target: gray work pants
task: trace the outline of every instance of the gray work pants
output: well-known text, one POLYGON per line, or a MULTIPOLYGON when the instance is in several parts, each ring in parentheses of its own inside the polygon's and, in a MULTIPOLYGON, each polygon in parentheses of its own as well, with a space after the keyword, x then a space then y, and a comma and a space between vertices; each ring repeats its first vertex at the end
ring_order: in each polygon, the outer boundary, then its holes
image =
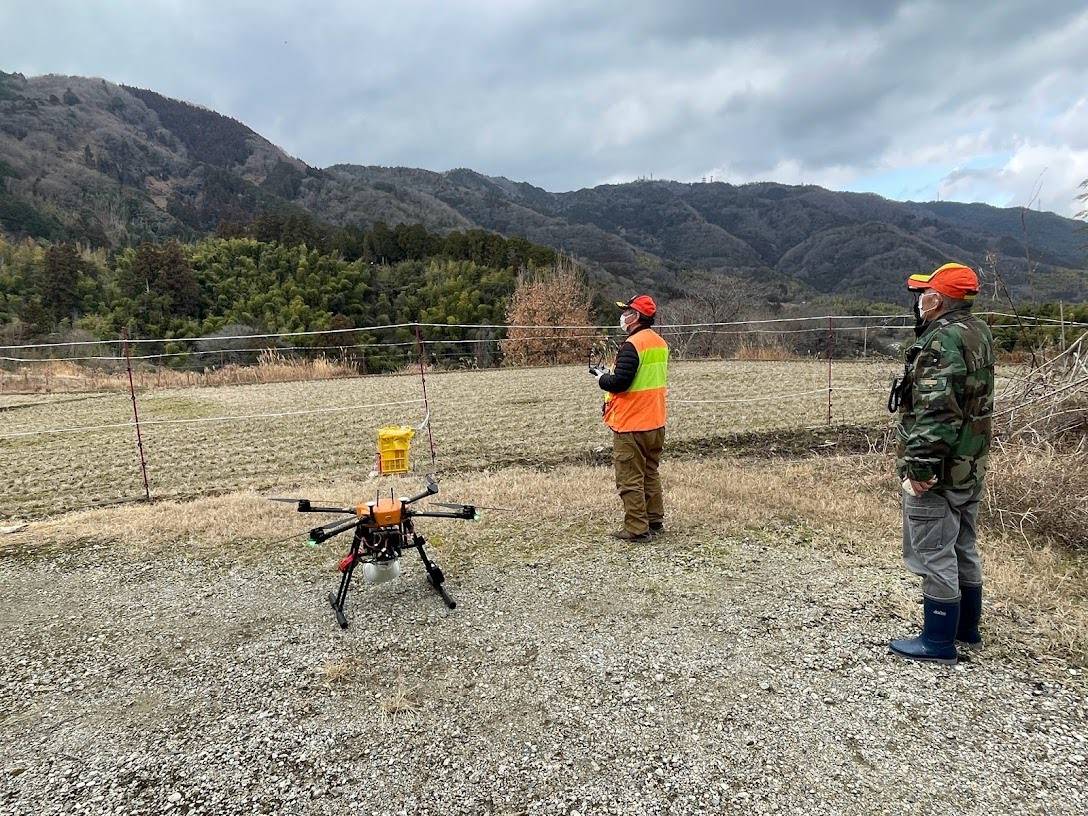
POLYGON ((922 577, 922 593, 929 599, 948 602, 960 600, 960 586, 982 586, 981 564, 977 548, 976 525, 979 501, 982 490, 980 486, 965 490, 931 490, 917 497, 904 493, 902 498, 903 520, 903 557, 907 570, 922 577))

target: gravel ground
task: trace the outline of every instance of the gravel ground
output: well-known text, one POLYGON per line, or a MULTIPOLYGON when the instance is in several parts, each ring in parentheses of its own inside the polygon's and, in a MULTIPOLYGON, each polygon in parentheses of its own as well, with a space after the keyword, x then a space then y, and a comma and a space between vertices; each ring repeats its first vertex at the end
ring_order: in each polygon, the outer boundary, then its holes
POLYGON ((421 567, 409 560, 401 581, 351 593, 352 628, 340 632, 322 598, 335 585, 334 551, 287 550, 259 564, 198 557, 183 550, 147 559, 91 544, 40 557, 13 555, 0 560, 0 625, 5 651, 0 663, 0 809, 4 814, 161 813, 405 814, 786 813, 829 814, 1082 814, 1088 811, 1088 710, 1079 668, 1044 671, 1027 658, 985 652, 953 668, 907 664, 887 655, 885 641, 912 628, 890 612, 908 587, 898 570, 845 566, 787 544, 698 534, 661 553, 601 543, 598 557, 567 560, 558 547, 530 555, 502 548, 500 541, 445 558, 450 588, 461 605, 449 613, 423 583, 421 567))

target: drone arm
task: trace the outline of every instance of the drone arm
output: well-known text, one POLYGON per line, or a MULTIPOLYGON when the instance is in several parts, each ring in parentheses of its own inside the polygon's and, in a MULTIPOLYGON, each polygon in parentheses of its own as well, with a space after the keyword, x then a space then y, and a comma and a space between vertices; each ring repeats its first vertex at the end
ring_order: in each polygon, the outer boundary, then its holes
POLYGON ((314 528, 309 532, 310 539, 314 544, 318 544, 324 541, 348 530, 354 527, 359 523, 357 518, 335 522, 322 526, 314 528))
POLYGON ((439 486, 432 478, 428 478, 425 490, 416 495, 405 500, 405 504, 411 504, 416 502, 429 496, 436 495, 439 491, 439 486))
POLYGON ((477 507, 470 505, 464 505, 459 508, 448 511, 414 511, 410 514, 415 517, 444 518, 470 520, 476 520, 477 516, 477 507))
POLYGON ((355 509, 351 508, 328 507, 312 505, 308 499, 298 499, 297 511, 301 513, 332 513, 355 514, 355 509))

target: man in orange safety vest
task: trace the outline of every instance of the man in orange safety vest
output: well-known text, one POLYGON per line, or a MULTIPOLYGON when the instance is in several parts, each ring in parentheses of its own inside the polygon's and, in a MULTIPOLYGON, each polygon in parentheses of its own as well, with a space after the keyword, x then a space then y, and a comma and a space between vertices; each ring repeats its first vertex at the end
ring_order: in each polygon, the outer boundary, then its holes
POLYGON ((664 509, 662 488, 658 470, 665 437, 667 380, 669 348, 664 339, 652 329, 658 307, 649 295, 639 295, 626 303, 616 302, 621 311, 619 326, 627 335, 618 352, 613 373, 602 367, 592 367, 591 371, 606 394, 604 421, 612 429, 616 483, 624 508, 624 527, 611 536, 624 541, 645 541, 664 532, 664 509))

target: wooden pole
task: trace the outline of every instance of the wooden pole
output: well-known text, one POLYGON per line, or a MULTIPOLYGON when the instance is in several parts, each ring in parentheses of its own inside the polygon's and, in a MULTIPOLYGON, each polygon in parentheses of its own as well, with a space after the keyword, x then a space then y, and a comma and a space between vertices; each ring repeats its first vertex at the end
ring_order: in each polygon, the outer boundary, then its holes
POLYGON ((137 447, 142 477, 145 490, 145 498, 149 502, 151 498, 144 451, 138 413, 137 403, 135 394, 127 329, 123 331, 122 338, 131 399, 135 423, 137 447))

